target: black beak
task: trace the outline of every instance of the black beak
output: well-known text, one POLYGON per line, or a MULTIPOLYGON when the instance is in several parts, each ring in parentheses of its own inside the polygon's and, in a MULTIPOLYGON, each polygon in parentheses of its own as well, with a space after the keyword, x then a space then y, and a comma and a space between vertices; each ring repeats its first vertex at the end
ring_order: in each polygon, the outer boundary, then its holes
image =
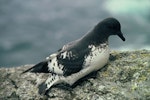
POLYGON ((123 36, 122 32, 118 32, 117 35, 124 41, 125 41, 125 37, 123 36))

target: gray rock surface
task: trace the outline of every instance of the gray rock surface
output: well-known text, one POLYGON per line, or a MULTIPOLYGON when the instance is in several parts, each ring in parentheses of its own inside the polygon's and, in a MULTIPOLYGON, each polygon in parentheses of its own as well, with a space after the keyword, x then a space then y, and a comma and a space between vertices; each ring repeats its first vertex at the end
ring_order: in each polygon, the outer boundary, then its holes
POLYGON ((61 84, 54 87, 49 91, 48 96, 43 96, 38 94, 38 85, 45 80, 49 75, 50 74, 38 73, 31 73, 19 74, 23 71, 31 67, 33 65, 28 65, 11 68, 0 68, 0 100, 36 100, 89 100, 150 100, 150 51, 146 50, 141 50, 137 51, 128 51, 124 52, 116 51, 112 51, 109 63, 102 69, 97 72, 96 78, 89 78, 81 82, 75 87, 73 89, 69 88, 67 89, 66 90, 67 86, 61 84), (66 88, 61 88, 64 87, 66 88))

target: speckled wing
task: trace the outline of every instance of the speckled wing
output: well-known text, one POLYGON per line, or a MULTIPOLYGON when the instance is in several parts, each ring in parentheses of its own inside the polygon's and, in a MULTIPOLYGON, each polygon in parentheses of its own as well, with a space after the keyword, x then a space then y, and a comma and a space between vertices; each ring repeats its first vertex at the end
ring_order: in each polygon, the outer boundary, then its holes
POLYGON ((63 66, 63 68, 62 68, 64 76, 67 76, 73 73, 75 73, 79 71, 83 68, 83 64, 85 60, 85 56, 88 54, 90 49, 85 47, 76 46, 76 42, 77 42, 76 40, 75 42, 67 45, 63 47, 61 51, 59 51, 59 53, 57 55, 57 63, 63 66))

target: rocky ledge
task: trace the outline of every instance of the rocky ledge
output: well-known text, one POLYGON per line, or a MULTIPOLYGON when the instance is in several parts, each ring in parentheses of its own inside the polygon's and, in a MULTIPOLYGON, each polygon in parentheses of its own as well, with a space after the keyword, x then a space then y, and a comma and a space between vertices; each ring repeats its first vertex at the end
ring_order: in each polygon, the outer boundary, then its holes
POLYGON ((23 71, 31 67, 33 65, 27 65, 11 68, 0 68, 0 100, 10 100, 8 99, 15 100, 30 100, 34 99, 39 100, 72 100, 150 100, 150 51, 146 50, 141 50, 137 51, 128 51, 124 52, 118 51, 112 51, 109 63, 103 68, 97 72, 95 79, 91 77, 79 83, 76 87, 68 89, 66 89, 67 86, 66 86, 62 84, 60 86, 58 85, 52 88, 49 92, 47 96, 39 95, 38 92, 38 85, 45 80, 48 76, 48 74, 30 73, 21 74, 23 71))

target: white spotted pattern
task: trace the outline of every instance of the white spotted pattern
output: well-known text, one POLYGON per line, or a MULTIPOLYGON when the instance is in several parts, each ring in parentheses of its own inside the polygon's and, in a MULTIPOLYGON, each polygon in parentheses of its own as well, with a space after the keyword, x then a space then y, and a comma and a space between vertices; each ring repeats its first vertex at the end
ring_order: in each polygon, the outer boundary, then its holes
POLYGON ((110 53, 108 45, 105 44, 103 45, 103 44, 100 46, 95 47, 94 45, 90 45, 89 48, 91 48, 91 50, 90 54, 86 57, 85 56, 84 66, 83 64, 84 69, 86 67, 91 67, 91 70, 97 70, 104 66, 108 61, 109 57, 109 53, 110 53), (103 48, 104 45, 106 46, 104 47, 103 48))
MULTIPOLYGON (((54 58, 54 55, 53 58, 50 59, 49 57, 48 66, 48 70, 51 72, 56 73, 60 75, 63 75, 63 71, 62 68, 63 70, 63 65, 59 64, 58 65, 56 54, 54 58)), ((51 57, 51 56, 50 55, 50 57, 51 57)), ((48 57, 47 56, 47 58, 48 58, 48 57)))
POLYGON ((62 53, 61 56, 64 60, 67 56, 68 59, 70 59, 74 56, 72 52, 70 51, 66 51, 62 53))
MULTIPOLYGON (((53 75, 46 80, 47 87, 46 91, 47 90, 53 85, 60 83, 68 83, 69 85, 73 85, 76 81, 90 73, 94 71, 96 71, 103 67, 108 61, 109 57, 109 49, 108 45, 105 44, 102 48, 102 44, 101 46, 95 47, 94 45, 90 45, 89 48, 91 48, 91 50, 90 54, 86 57, 85 56, 84 66, 83 64, 83 69, 76 73, 72 74, 71 75, 66 77, 57 75, 53 75)), ((52 59, 55 61, 52 61, 52 63, 55 62, 56 59, 52 59)), ((65 56, 66 56, 67 53, 62 54, 65 56)), ((62 71, 63 70, 59 71, 62 72, 62 71)), ((49 64, 51 64, 50 62, 49 64)), ((59 70, 58 68, 57 70, 59 70)))

